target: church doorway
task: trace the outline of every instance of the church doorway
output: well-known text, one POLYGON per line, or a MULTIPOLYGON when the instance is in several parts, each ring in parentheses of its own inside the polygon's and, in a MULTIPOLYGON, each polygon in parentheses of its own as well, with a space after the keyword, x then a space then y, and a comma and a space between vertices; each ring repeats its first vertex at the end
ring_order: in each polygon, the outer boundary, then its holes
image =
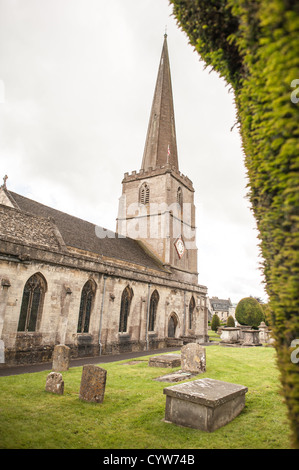
POLYGON ((172 313, 169 319, 168 326, 168 337, 171 338, 175 338, 176 336, 176 332, 178 324, 178 319, 176 314, 174 313, 172 313))

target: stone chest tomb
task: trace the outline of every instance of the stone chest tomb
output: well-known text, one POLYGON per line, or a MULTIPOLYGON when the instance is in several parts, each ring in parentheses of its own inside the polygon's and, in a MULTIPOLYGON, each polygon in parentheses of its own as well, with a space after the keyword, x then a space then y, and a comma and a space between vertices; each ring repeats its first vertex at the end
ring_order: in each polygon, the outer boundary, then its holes
POLYGON ((197 380, 168 387, 163 390, 166 396, 165 421, 179 425, 198 429, 209 432, 212 432, 230 422, 241 412, 245 405, 245 395, 248 390, 246 386, 216 380, 208 378, 197 380))

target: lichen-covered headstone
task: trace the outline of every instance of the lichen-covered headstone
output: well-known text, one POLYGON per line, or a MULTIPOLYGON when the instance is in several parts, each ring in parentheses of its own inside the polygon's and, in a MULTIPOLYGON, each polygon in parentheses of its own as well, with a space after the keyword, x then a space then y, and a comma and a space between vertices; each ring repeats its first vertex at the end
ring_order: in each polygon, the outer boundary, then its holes
POLYGON ((83 368, 81 380, 79 398, 83 400, 91 402, 102 403, 104 399, 106 380, 107 372, 106 370, 94 365, 84 365, 83 368))
POLYGON ((57 372, 63 371, 67 371, 69 369, 70 355, 70 348, 65 345, 61 344, 55 346, 53 351, 52 362, 52 371, 57 372))
POLYGON ((64 392, 64 382, 62 379, 62 374, 57 372, 52 372, 48 374, 46 382, 45 390, 48 392, 54 393, 62 395, 64 392))
POLYGON ((190 372, 194 374, 202 373, 206 371, 206 355, 205 348, 201 346, 197 343, 191 343, 184 345, 181 349, 181 367, 183 372, 190 372))

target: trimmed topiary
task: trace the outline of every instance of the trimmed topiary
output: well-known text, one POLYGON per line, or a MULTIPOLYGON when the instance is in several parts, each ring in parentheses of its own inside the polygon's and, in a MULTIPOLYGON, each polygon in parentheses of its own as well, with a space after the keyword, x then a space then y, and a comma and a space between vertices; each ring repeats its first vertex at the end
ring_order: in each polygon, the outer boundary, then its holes
POLYGON ((257 300, 251 297, 247 297, 242 299, 238 304, 236 308, 235 314, 237 322, 242 325, 247 325, 253 327, 258 327, 264 319, 264 314, 263 310, 261 306, 257 300))
POLYGON ((220 325, 220 320, 217 314, 214 314, 212 318, 211 327, 212 330, 216 332, 220 325))
POLYGON ((229 315, 231 316, 228 316, 226 324, 227 327, 235 327, 235 321, 233 317, 234 316, 229 315))

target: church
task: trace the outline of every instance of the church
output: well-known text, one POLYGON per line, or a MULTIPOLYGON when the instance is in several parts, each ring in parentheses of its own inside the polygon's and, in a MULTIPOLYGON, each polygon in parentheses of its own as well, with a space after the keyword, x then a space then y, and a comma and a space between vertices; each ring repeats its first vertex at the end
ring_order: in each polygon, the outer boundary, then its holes
POLYGON ((166 33, 165 34, 144 149, 140 170, 124 174, 115 233, 91 223, 27 198, 8 189, 6 176, 0 190, 0 340, 5 350, 5 365, 34 363, 51 361, 54 345, 65 344, 71 349, 71 357, 106 355, 132 351, 144 351, 181 345, 190 342, 204 343, 208 341, 207 287, 198 283, 194 190, 191 180, 179 171, 171 77, 166 33))

